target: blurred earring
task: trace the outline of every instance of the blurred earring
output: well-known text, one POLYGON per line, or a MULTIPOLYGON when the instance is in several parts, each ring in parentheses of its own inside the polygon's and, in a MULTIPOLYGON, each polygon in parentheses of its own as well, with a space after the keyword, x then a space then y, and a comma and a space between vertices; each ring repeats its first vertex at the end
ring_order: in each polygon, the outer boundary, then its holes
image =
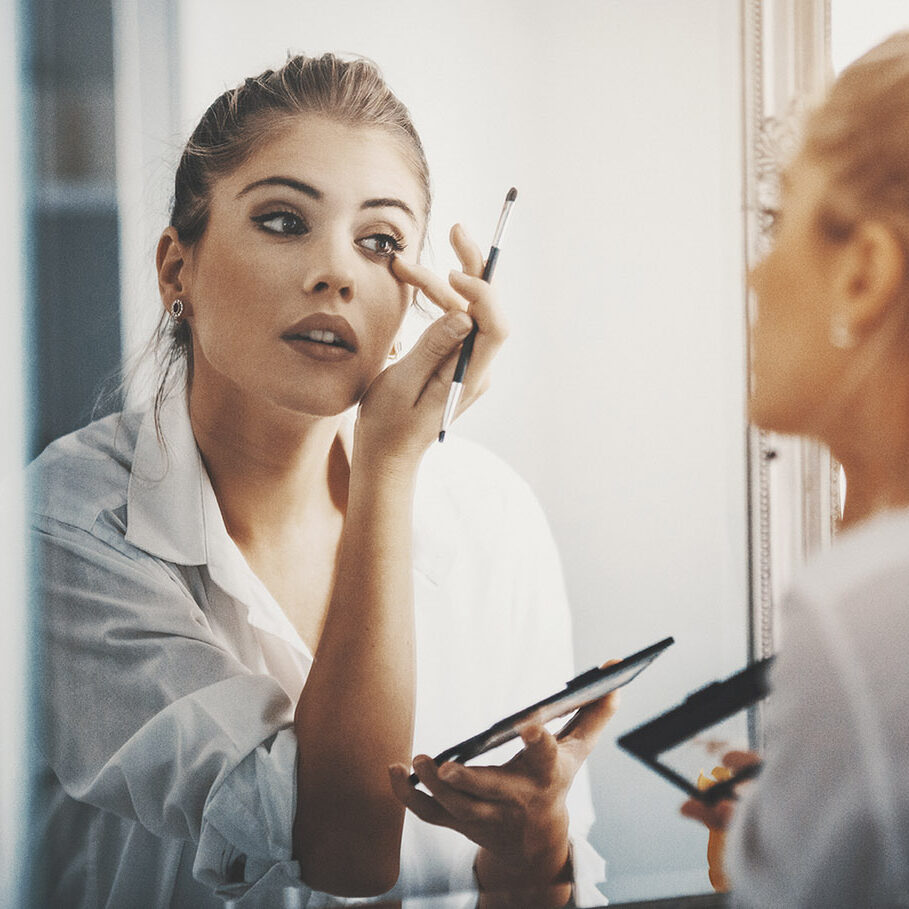
POLYGON ((844 350, 854 347, 856 340, 852 331, 845 319, 837 317, 831 322, 829 334, 829 340, 831 345, 837 349, 844 350))
POLYGON ((398 359, 401 354, 403 349, 403 345, 400 338, 396 338, 388 355, 388 359, 393 361, 398 359))
POLYGON ((182 318, 184 311, 184 305, 183 301, 179 299, 175 299, 171 305, 170 312, 170 318, 175 325, 179 324, 182 318))

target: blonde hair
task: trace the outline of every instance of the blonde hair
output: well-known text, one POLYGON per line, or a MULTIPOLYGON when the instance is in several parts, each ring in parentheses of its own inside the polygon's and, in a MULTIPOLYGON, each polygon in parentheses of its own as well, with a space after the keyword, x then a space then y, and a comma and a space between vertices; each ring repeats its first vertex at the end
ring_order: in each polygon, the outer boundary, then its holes
POLYGON ((865 219, 881 220, 888 225, 909 256, 909 31, 902 31, 893 35, 856 60, 840 74, 822 105, 806 119, 802 148, 805 155, 825 167, 829 179, 828 194, 819 212, 819 226, 825 236, 834 241, 846 239, 858 221, 865 219))

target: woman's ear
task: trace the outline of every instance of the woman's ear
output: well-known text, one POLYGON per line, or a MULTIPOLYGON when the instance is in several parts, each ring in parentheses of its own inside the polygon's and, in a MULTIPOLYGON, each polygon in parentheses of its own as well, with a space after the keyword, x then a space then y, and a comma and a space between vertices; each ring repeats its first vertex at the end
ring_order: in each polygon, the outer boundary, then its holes
POLYGON ((858 340, 876 327, 889 311, 894 301, 898 299, 906 278, 906 256, 894 232, 884 223, 877 221, 863 221, 855 228, 840 255, 834 279, 837 292, 836 306, 840 311, 839 316, 858 340))
POLYGON ((159 240, 156 253, 156 263, 159 291, 164 306, 169 312, 175 299, 182 299, 184 306, 184 315, 188 314, 191 291, 191 270, 190 263, 191 249, 181 242, 175 228, 169 227, 164 230, 159 240))

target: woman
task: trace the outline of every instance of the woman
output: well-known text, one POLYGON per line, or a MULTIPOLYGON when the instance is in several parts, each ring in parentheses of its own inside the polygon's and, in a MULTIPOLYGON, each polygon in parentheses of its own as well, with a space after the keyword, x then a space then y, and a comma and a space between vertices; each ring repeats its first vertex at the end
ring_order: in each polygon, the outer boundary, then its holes
POLYGON ((349 897, 479 887, 489 905, 563 905, 585 861, 582 838, 571 848, 567 790, 614 706, 609 700, 587 710, 570 736, 558 741, 540 726, 524 730, 525 750, 502 768, 436 768, 421 755, 412 762, 428 793, 405 782, 413 749, 438 750, 541 692, 522 691, 519 681, 525 659, 552 666, 546 686, 564 683, 568 638, 557 559, 538 507, 518 480, 489 456, 461 443, 423 458, 435 437, 460 344, 475 321, 478 333, 463 398, 466 407, 481 393, 507 329, 493 289, 482 281, 483 254, 458 226, 450 238, 464 269, 442 280, 417 264, 429 214, 429 180, 422 146, 406 112, 369 62, 296 57, 216 99, 194 132, 178 166, 171 223, 158 242, 157 266, 171 378, 182 364, 185 383, 163 381, 153 409, 109 417, 51 445, 32 468, 46 644, 45 689, 48 730, 40 795, 50 904, 72 906, 218 906, 217 891, 274 906, 276 886, 349 897), (406 356, 384 369, 416 289, 444 311, 406 356), (355 427, 343 415, 358 403, 355 427))
MULTIPOLYGON (((755 294, 753 420, 767 429, 810 435, 825 442, 844 467, 848 481, 841 532, 834 547, 805 570, 786 601, 783 647, 775 665, 767 754, 762 774, 739 803, 725 802, 712 811, 690 801, 682 811, 722 830, 734 815, 729 835, 728 870, 733 890, 742 903, 756 906, 867 907, 906 905, 909 894, 909 732, 905 704, 909 675, 905 655, 909 634, 909 31, 893 36, 845 69, 822 106, 808 120, 802 148, 785 173, 774 247, 750 276, 755 294)), ((746 763, 750 756, 738 752, 726 758, 730 766, 746 763)))

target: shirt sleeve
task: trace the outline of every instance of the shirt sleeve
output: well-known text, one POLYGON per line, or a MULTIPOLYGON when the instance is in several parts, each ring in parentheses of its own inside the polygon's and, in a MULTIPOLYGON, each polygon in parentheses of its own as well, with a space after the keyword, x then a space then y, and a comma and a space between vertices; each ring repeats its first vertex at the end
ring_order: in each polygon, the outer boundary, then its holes
POLYGON ((737 906, 833 906, 890 905, 878 888, 886 878, 888 840, 887 804, 880 799, 882 776, 875 762, 874 701, 863 691, 861 672, 851 672, 863 662, 828 614, 830 610, 817 608, 805 597, 795 596, 786 604, 790 614, 784 647, 773 670, 773 693, 769 702, 768 743, 763 770, 738 807, 729 836, 727 860, 737 906))
POLYGON ((253 881, 277 863, 292 863, 291 834, 295 805, 297 747, 291 724, 293 705, 273 678, 252 673, 214 637, 203 612, 177 569, 127 545, 113 520, 100 517, 91 532, 43 516, 35 521, 35 572, 42 629, 43 659, 41 688, 44 708, 43 751, 62 787, 71 798, 137 822, 157 836, 193 841, 197 849, 193 875, 213 888, 253 881))

